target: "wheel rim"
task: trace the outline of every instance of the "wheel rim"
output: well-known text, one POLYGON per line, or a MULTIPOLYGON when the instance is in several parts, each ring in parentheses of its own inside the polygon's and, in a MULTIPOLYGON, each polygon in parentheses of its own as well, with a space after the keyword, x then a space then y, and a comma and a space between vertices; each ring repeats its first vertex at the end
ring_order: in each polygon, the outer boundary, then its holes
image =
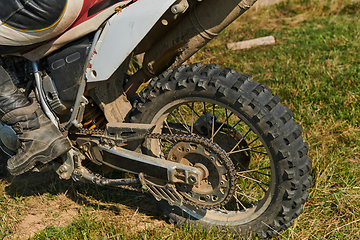
MULTIPOLYGON (((205 210, 187 205, 180 206, 182 210, 192 216, 205 222, 214 223, 221 225, 235 225, 248 222, 256 218, 267 209, 270 204, 275 187, 275 168, 269 150, 257 129, 247 118, 237 111, 226 105, 214 100, 198 98, 193 97, 174 101, 164 106, 154 117, 151 123, 156 125, 154 132, 158 133, 181 134, 197 134, 214 141, 224 149, 234 163, 238 175, 236 192, 228 204, 223 208, 214 210, 205 210)), ((166 157, 166 150, 168 143, 161 142, 160 145, 158 140, 149 140, 146 144, 148 149, 151 149, 152 154, 162 157, 166 157)))

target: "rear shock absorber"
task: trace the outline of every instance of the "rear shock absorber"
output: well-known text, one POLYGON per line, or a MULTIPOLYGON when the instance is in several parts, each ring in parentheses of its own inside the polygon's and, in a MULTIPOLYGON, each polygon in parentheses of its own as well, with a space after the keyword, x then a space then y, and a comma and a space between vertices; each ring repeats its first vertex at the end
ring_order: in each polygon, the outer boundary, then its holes
POLYGON ((102 111, 97 105, 96 103, 92 102, 86 106, 82 125, 83 123, 84 128, 91 129, 105 129, 107 122, 104 115, 102 111))

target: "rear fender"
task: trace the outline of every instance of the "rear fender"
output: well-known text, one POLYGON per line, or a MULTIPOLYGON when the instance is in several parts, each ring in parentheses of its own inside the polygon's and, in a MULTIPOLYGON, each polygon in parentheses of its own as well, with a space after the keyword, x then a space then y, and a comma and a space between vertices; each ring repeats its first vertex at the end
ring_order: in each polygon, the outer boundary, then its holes
POLYGON ((175 0, 142 0, 136 2, 114 15, 107 21, 99 39, 95 46, 95 49, 89 65, 87 66, 86 75, 88 82, 94 82, 107 80, 116 70, 129 55, 155 24, 171 5, 174 4, 175 0))

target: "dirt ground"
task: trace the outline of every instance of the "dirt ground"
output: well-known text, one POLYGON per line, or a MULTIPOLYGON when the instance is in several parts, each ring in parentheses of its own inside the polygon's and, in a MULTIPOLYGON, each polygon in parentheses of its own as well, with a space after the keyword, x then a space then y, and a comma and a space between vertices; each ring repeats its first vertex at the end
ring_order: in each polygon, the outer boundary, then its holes
POLYGON ((82 215, 84 211, 100 220, 116 225, 126 226, 127 230, 134 233, 149 228, 154 228, 163 227, 169 225, 161 216, 152 203, 149 197, 141 194, 120 189, 96 187, 91 184, 74 183, 70 180, 66 181, 58 179, 56 174, 51 172, 44 173, 26 173, 15 178, 8 175, 0 180, 2 187, 0 190, 1 199, 0 204, 6 205, 7 209, 0 214, 4 215, 2 224, 7 223, 9 231, 4 239, 27 239, 32 237, 37 233, 50 226, 57 227, 66 227, 73 221, 77 221, 82 215))
POLYGON ((37 197, 30 198, 26 205, 30 207, 27 207, 22 213, 22 218, 16 225, 14 234, 10 235, 7 239, 26 239, 34 236, 35 233, 40 231, 46 228, 47 226, 64 227, 69 224, 70 224, 74 217, 78 215, 80 206, 69 199, 63 194, 59 194, 55 199, 46 201, 47 202, 42 201, 37 197))

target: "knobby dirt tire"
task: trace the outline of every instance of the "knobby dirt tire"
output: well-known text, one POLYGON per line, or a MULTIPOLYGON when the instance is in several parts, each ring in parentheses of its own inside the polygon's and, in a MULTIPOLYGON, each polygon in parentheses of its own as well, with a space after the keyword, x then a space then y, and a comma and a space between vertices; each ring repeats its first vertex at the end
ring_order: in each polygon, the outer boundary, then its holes
POLYGON ((154 131, 160 133, 166 128, 160 126, 164 120, 163 116, 176 109, 176 103, 190 102, 185 106, 190 106, 192 101, 199 99, 226 108, 226 115, 230 111, 249 126, 251 133, 255 133, 261 141, 269 159, 269 168, 271 172, 269 187, 255 207, 249 208, 253 213, 248 215, 244 209, 229 211, 222 213, 222 210, 201 210, 185 206, 181 208, 171 206, 165 201, 158 202, 159 209, 174 223, 181 225, 189 223, 206 228, 229 229, 246 237, 255 236, 262 238, 274 237, 292 225, 295 218, 299 216, 303 209, 304 204, 307 200, 312 179, 310 173, 312 164, 311 159, 307 157, 308 144, 303 142, 301 126, 294 122, 292 112, 285 106, 280 103, 280 97, 272 95, 266 86, 252 81, 250 75, 237 73, 231 68, 222 69, 215 64, 206 65, 195 64, 188 66, 181 66, 174 70, 168 70, 152 80, 147 87, 142 90, 129 116, 131 122, 142 123, 154 123, 158 125, 154 131))

